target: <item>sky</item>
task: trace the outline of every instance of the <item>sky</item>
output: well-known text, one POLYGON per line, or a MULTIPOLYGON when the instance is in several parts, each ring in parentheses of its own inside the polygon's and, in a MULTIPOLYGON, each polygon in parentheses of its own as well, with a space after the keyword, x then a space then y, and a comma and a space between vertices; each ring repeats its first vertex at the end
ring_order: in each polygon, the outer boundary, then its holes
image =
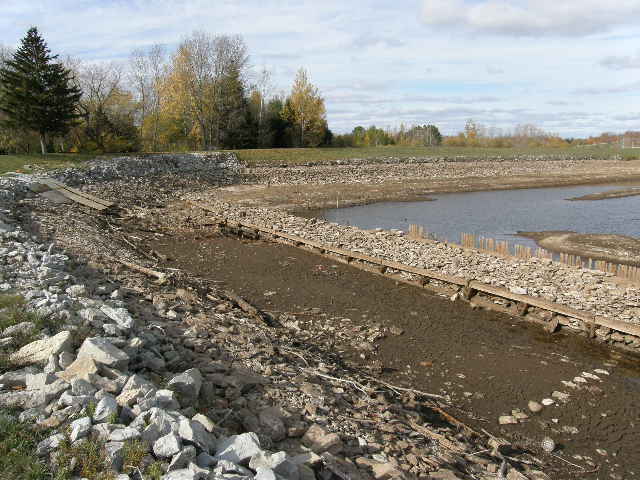
POLYGON ((173 50, 180 41, 196 29, 214 34, 242 34, 249 48, 250 62, 256 72, 264 67, 271 70, 276 91, 288 91, 299 67, 304 67, 325 98, 329 127, 340 134, 358 125, 385 127, 432 123, 449 136, 462 130, 467 119, 506 130, 527 122, 564 137, 583 137, 609 131, 640 130, 640 0, 383 0, 0 0, 0 44, 15 47, 28 28, 37 25, 53 52, 76 57, 88 62, 126 61, 132 49, 159 43, 173 50))

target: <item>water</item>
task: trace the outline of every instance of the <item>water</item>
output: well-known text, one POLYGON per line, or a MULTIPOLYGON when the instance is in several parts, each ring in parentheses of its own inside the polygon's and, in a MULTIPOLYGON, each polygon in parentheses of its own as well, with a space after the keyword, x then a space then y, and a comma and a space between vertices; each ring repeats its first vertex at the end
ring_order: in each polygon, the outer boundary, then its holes
POLYGON ((626 188, 619 185, 586 186, 439 194, 429 195, 437 201, 397 202, 388 202, 338 209, 325 210, 319 216, 329 221, 366 229, 378 228, 408 230, 411 223, 423 226, 428 233, 435 234, 437 239, 460 242, 460 233, 468 233, 529 246, 536 246, 534 241, 517 235, 518 231, 566 230, 581 233, 609 233, 640 237, 640 196, 593 201, 568 201, 567 199, 614 189, 626 188))

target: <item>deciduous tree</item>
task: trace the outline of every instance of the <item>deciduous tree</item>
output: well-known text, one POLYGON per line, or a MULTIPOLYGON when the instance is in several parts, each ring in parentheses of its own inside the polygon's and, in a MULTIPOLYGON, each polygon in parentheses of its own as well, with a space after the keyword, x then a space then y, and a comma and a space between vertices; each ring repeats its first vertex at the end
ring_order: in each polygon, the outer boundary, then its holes
POLYGON ((308 75, 305 69, 301 68, 298 72, 292 88, 291 93, 286 102, 283 112, 283 117, 296 126, 298 136, 299 146, 303 147, 308 146, 316 146, 320 144, 324 138, 326 126, 326 112, 323 98, 321 96, 318 89, 309 80, 308 75))

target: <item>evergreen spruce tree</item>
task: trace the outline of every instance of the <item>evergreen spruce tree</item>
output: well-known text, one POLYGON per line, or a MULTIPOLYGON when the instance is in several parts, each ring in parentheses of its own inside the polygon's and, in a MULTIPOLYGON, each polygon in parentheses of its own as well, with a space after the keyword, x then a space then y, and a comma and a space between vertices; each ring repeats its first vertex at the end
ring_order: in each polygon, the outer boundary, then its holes
POLYGON ((30 129, 39 135, 42 152, 45 156, 48 135, 65 135, 78 116, 77 105, 82 92, 72 84, 72 73, 61 64, 55 61, 58 55, 52 55, 44 40, 39 34, 36 28, 31 28, 21 42, 21 46, 0 70, 0 110, 7 115, 5 122, 8 127, 30 129))

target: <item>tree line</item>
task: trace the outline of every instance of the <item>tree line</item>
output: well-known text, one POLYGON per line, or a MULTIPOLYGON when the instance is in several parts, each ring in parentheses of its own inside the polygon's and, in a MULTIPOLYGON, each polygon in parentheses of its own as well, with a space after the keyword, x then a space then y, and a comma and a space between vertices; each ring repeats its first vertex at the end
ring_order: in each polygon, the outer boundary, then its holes
POLYGON ((31 28, 15 52, 0 48, 0 152, 31 153, 39 143, 42 151, 100 152, 167 151, 284 147, 312 147, 330 144, 332 136, 327 124, 324 100, 304 69, 299 70, 288 94, 276 93, 267 69, 254 76, 250 68, 247 48, 242 36, 215 35, 197 31, 182 40, 174 53, 169 53, 161 44, 133 51, 127 65, 112 63, 85 63, 69 58, 63 61, 52 54, 36 28, 31 28))
POLYGON ((338 147, 368 147, 392 145, 417 146, 440 146, 444 138, 436 125, 427 124, 429 125, 416 125, 409 127, 402 125, 398 128, 392 129, 382 129, 375 126, 371 126, 367 128, 360 126, 355 127, 351 133, 333 136, 331 145, 338 147))

